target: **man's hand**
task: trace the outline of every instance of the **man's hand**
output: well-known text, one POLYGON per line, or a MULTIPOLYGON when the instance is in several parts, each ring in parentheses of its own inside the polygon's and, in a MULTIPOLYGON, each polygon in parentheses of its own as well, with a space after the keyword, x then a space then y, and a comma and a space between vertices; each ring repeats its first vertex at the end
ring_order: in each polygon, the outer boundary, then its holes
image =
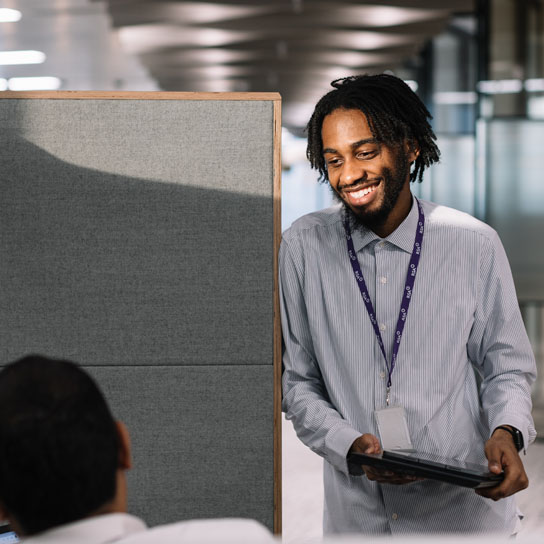
POLYGON ((516 449, 511 435, 505 430, 501 429, 497 429, 486 443, 485 448, 485 454, 488 460, 489 468, 491 473, 499 474, 504 470, 505 476, 504 480, 498 486, 490 488, 477 489, 476 493, 484 497, 496 500, 510 496, 519 491, 528 487, 529 482, 520 457, 516 449))
MULTIPOLYGON (((368 480, 389 484, 400 485, 411 483, 423 479, 417 477, 398 473, 364 465, 362 467, 368 480)), ((350 448, 350 452, 373 454, 378 454, 382 452, 381 446, 378 438, 368 433, 357 438, 350 448)))

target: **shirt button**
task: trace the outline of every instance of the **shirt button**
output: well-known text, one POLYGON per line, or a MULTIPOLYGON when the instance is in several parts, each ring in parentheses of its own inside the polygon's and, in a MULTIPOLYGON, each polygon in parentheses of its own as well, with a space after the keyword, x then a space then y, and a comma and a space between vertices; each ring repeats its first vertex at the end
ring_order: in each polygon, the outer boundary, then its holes
POLYGON ((386 375, 385 372, 381 371, 383 372, 379 372, 381 373, 379 374, 380 378, 384 379, 386 375))
POLYGON ((382 332, 386 330, 386 325, 382 323, 382 324, 379 325, 380 332, 381 330, 382 332))
POLYGON ((385 243, 383 242, 379 242, 377 245, 380 249, 384 247, 385 243))
POLYGON ((380 277, 380 281, 382 284, 386 284, 387 282, 387 278, 385 276, 381 276, 383 277, 380 277))
POLYGON ((397 513, 393 513, 392 515, 392 519, 395 520, 399 519, 398 518, 398 514, 397 513))

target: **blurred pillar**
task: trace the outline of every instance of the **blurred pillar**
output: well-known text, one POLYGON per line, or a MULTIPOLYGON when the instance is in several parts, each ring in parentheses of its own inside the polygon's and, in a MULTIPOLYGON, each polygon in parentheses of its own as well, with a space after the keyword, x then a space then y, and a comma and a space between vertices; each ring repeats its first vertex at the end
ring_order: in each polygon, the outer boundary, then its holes
MULTIPOLYGON (((544 4, 542 0, 477 0, 478 31, 478 65, 480 100, 480 117, 534 117, 531 106, 535 98, 542 98, 544 90, 541 80, 544 76, 544 4)), ((536 117, 544 117, 544 112, 536 117)))
POLYGON ((478 35, 478 77, 477 166, 479 194, 483 195, 479 204, 480 216, 499 232, 510 259, 526 327, 536 356, 539 375, 533 393, 535 423, 540 433, 544 435, 544 238, 544 204, 543 197, 544 155, 541 150, 544 137, 544 0, 477 0, 478 35))

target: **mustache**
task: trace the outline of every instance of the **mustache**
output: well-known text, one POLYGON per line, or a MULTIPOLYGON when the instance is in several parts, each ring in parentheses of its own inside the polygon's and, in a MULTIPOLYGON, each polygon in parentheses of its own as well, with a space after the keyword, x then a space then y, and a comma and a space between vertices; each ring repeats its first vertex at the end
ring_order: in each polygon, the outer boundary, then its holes
POLYGON ((341 191, 348 188, 351 188, 360 186, 361 189, 374 185, 381 182, 382 177, 377 177, 372 179, 360 178, 356 181, 340 185, 339 184, 336 190, 341 191))

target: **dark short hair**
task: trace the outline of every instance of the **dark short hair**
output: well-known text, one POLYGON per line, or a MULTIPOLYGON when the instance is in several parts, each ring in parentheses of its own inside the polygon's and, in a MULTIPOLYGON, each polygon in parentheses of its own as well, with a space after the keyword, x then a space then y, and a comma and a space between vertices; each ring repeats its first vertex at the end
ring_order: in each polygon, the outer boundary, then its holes
POLYGON ((336 80, 331 83, 334 89, 322 97, 317 104, 307 126, 308 140, 307 155, 312 167, 319 171, 321 181, 328 181, 328 175, 324 158, 321 131, 324 118, 337 109, 359 109, 366 117, 373 136, 379 141, 392 146, 398 145, 407 140, 413 142, 419 149, 419 154, 414 163, 414 167, 410 175, 410 181, 422 180, 424 169, 439 160, 440 152, 435 142, 436 137, 429 123, 432 116, 419 98, 403 80, 388 74, 352 76, 336 80))
POLYGON ((0 373, 0 500, 5 508, 15 519, 25 534, 31 535, 53 527, 81 519, 94 513, 113 499, 116 491, 116 474, 119 457, 119 441, 115 422, 101 392, 91 377, 74 363, 31 355, 8 365, 0 373))

